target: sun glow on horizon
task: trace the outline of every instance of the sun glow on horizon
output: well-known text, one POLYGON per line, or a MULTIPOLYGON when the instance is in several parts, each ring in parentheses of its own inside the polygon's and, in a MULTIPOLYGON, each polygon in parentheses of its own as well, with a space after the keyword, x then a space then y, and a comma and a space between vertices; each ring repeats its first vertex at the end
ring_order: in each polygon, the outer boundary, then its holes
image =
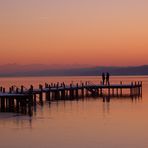
POLYGON ((147 6, 148 2, 143 0, 142 1, 134 0, 126 1, 128 0, 105 0, 107 1, 100 0, 98 1, 94 0, 90 1, 90 0, 85 1, 79 0, 74 1, 70 0, 69 1, 65 0, 61 1, 57 0, 53 1, 51 0, 47 1, 33 0, 28 1, 12 0, 0 1, 0 49, 1 53, 0 64, 12 63, 29 64, 35 63, 48 64, 71 64, 76 63, 80 64, 101 65, 115 65, 119 66, 132 65, 142 65, 148 63, 147 54, 148 56, 148 41, 147 43, 148 35, 148 16, 147 18, 148 11, 147 6))

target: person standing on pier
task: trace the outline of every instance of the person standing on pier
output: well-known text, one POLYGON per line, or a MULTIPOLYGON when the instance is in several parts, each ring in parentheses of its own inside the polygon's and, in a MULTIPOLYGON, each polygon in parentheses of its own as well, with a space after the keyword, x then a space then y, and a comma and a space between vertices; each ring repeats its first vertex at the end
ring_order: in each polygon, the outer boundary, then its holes
POLYGON ((110 85, 109 79, 110 77, 110 75, 107 71, 106 76, 106 85, 110 85))
POLYGON ((104 86, 105 80, 105 73, 102 73, 102 83, 104 86))

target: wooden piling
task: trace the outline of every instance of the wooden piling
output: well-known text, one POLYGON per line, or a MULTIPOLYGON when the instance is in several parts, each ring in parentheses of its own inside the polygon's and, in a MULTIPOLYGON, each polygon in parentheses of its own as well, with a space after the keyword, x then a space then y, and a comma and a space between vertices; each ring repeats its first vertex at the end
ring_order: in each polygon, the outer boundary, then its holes
POLYGON ((39 88, 40 92, 39 93, 39 100, 41 104, 43 101, 43 87, 40 83, 39 88))
POLYGON ((50 101, 51 97, 50 99, 50 88, 51 90, 50 84, 47 89, 49 90, 46 92, 46 100, 49 101, 50 101))
POLYGON ((133 82, 131 82, 130 92, 130 96, 133 96, 133 82))
POLYGON ((34 90, 33 85, 31 85, 30 88, 29 101, 32 106, 34 101, 33 92, 33 88, 34 90))
POLYGON ((76 98, 78 98, 79 94, 79 92, 78 89, 79 91, 78 87, 79 87, 77 82, 76 87, 76 98))
POLYGON ((82 92, 82 97, 84 97, 84 83, 82 83, 81 94, 82 92))
POLYGON ((23 95, 24 88, 23 84, 22 86, 21 84, 21 92, 23 95))
POLYGON ((122 96, 122 81, 120 81, 120 87, 121 85, 120 90, 120 96, 122 96))

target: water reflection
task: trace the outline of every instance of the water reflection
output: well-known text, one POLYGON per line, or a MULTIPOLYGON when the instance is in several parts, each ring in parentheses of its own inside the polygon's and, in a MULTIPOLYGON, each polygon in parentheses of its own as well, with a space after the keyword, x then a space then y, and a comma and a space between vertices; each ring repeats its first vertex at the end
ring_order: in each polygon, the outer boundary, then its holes
MULTIPOLYGON (((148 110, 147 105, 148 107, 148 94, 147 90, 148 86, 147 80, 145 80, 143 90, 143 96, 135 97, 137 96, 109 96, 111 97, 105 96, 93 97, 89 95, 83 98, 78 98, 71 100, 67 100, 45 101, 45 97, 42 105, 37 99, 37 104, 31 108, 32 116, 25 115, 18 113, 5 113, 0 113, 0 130, 2 134, 0 136, 1 140, 0 147, 13 147, 17 148, 21 147, 23 148, 30 147, 30 148, 34 147, 38 148, 43 147, 47 148, 50 147, 55 148, 62 147, 66 148, 85 147, 91 147, 96 148, 100 147, 105 148, 112 148, 117 147, 124 148, 147 147, 148 145, 147 139, 148 135, 147 131, 145 130, 148 124, 147 114, 148 110)), ((118 79, 123 79, 126 81, 131 81, 132 78, 122 78, 117 77, 114 81, 118 81, 118 79)), ((93 78, 97 81, 97 78, 93 78)))
POLYGON ((103 104, 102 111, 103 109, 103 114, 107 114, 105 113, 109 114, 110 112, 110 98, 103 98, 103 104))
MULTIPOLYGON (((115 99, 122 100, 131 100, 131 102, 136 103, 142 101, 142 95, 130 95, 126 94, 124 95, 119 95, 121 96, 115 95, 102 95, 97 97, 97 96, 92 97, 91 95, 87 95, 86 97, 82 97, 78 99, 78 98, 71 100, 64 100, 46 101, 41 101, 43 102, 37 101, 32 106, 31 104, 27 104, 23 106, 20 106, 20 109, 15 103, 14 106, 11 106, 11 109, 6 106, 1 107, 0 110, 2 112, 4 112, 9 113, 7 112, 14 113, 18 113, 18 115, 24 115, 35 116, 37 115, 37 112, 39 112, 43 114, 44 109, 44 105, 47 104, 48 104, 48 107, 51 108, 54 102, 55 105, 56 103, 57 112, 59 111, 59 107, 61 107, 61 103, 65 104, 64 105, 64 110, 66 107, 67 102, 69 102, 69 106, 70 106, 72 110, 72 106, 74 101, 78 103, 77 104, 86 102, 90 100, 102 100, 103 104, 103 109, 106 113, 106 110, 109 114, 109 108, 111 101, 115 99)), ((45 98, 44 100, 46 100, 45 98)))

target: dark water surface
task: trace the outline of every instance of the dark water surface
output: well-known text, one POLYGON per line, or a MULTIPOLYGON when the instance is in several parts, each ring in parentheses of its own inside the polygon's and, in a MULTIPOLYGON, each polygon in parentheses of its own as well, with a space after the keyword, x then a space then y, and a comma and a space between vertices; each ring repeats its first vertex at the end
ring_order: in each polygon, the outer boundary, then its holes
MULTIPOLYGON (((148 76, 139 76, 135 77, 129 76, 131 77, 111 77, 111 83, 118 83, 122 80, 124 83, 128 83, 132 81, 141 80, 143 81, 143 97, 138 99, 124 98, 115 98, 108 102, 103 102, 101 98, 87 98, 83 100, 75 101, 62 101, 49 103, 45 102, 43 107, 38 105, 34 112, 32 117, 26 116, 10 113, 0 113, 0 148, 59 148, 104 148, 148 148, 148 129, 147 131, 148 123, 148 76)), ((0 78, 0 85, 7 87, 15 84, 15 85, 19 86, 23 84, 27 87, 32 84, 37 87, 39 83, 43 84, 46 82, 50 83, 53 82, 66 82, 67 84, 71 82, 91 81, 94 83, 100 83, 100 77, 33 77, 25 77, 21 78, 0 78)))

